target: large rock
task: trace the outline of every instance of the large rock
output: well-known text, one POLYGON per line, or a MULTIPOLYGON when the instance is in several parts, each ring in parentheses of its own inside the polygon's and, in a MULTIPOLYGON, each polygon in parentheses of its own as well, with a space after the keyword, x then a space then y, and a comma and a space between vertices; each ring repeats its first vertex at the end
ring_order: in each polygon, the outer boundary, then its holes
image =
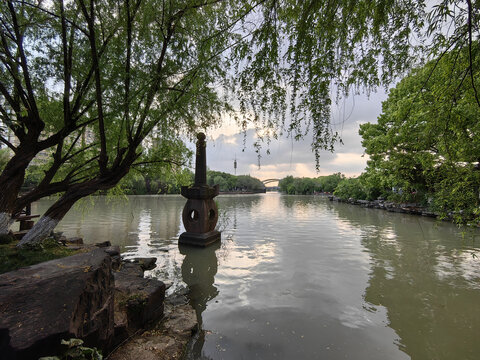
POLYGON ((116 341, 120 340, 125 337, 130 335, 137 330, 144 327, 149 323, 157 321, 163 317, 165 292, 166 288, 164 283, 155 279, 143 278, 143 270, 141 265, 137 263, 123 263, 119 271, 114 272, 115 280, 115 323, 116 341))
POLYGON ((114 328, 113 308, 114 304, 114 282, 110 257, 103 249, 96 249, 90 252, 42 263, 15 271, 0 275, 0 358, 5 359, 37 359, 41 356, 52 355, 58 352, 61 340, 74 337, 83 339, 86 346, 95 346, 105 348, 112 340, 114 328))

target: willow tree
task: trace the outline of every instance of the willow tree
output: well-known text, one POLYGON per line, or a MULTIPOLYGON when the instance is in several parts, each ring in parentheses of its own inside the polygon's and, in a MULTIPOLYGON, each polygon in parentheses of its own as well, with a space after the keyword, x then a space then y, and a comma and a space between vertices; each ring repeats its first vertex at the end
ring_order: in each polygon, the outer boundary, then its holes
POLYGON ((223 114, 228 111, 245 130, 250 121, 265 135, 266 142, 284 132, 300 139, 308 128, 313 134, 312 148, 318 158, 320 149, 332 149, 337 136, 330 128, 331 88, 336 87, 338 96, 388 83, 415 63, 423 47, 411 45, 412 36, 430 39, 431 47, 427 51, 435 53, 478 37, 478 2, 442 1, 426 15, 424 1, 353 1, 331 2, 282 0, 244 1, 222 0, 73 0, 69 1, 9 0, 0 3, 0 70, 0 113, 4 124, 13 131, 19 143, 8 142, 5 136, 0 139, 15 153, 0 177, 0 187, 7 190, 0 195, 1 231, 5 232, 10 218, 23 204, 53 193, 62 194, 24 239, 23 244, 42 240, 78 199, 115 186, 135 162, 147 137, 154 131, 167 138, 220 124, 223 114), (41 184, 23 197, 18 195, 26 167, 38 153, 46 150, 52 155, 41 184), (454 24, 452 34, 444 34, 444 26, 450 22, 454 24))

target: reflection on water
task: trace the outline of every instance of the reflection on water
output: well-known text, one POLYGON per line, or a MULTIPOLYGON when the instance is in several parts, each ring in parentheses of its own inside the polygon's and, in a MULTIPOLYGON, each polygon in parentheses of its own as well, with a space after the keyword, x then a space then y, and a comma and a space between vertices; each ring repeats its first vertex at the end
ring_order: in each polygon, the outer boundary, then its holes
POLYGON ((200 327, 202 324, 202 313, 207 307, 207 303, 218 295, 218 289, 214 284, 214 280, 218 267, 218 261, 215 253, 220 247, 220 241, 206 248, 196 248, 183 245, 179 245, 180 254, 185 255, 182 263, 181 270, 183 281, 188 285, 189 291, 189 297, 192 305, 195 309, 200 327))
POLYGON ((179 248, 177 244, 178 234, 183 231, 180 221, 185 200, 178 196, 130 197, 130 202, 113 205, 98 197, 88 211, 71 213, 59 226, 69 235, 82 235, 90 242, 109 240, 122 246, 127 256, 156 256, 158 266, 150 275, 174 282, 172 289, 187 285, 190 289, 190 300, 205 331, 191 347, 190 359, 478 359, 480 343, 475 339, 480 332, 480 276, 479 247, 473 239, 479 236, 479 231, 469 233, 464 239, 457 228, 448 223, 438 223, 431 219, 329 202, 324 197, 263 194, 218 197, 219 208, 224 217, 222 243, 206 249, 179 248))
MULTIPOLYGON (((182 196, 130 196, 126 198, 110 199, 100 196, 91 197, 81 203, 68 213, 59 225, 58 230, 63 231, 70 236, 82 236, 87 243, 94 243, 109 240, 122 248, 123 252, 128 246, 134 246, 140 251, 145 251, 144 247, 138 247, 140 238, 149 243, 163 243, 167 240, 171 240, 177 236, 181 225, 181 213, 184 203, 182 196)), ((43 214, 54 200, 42 200, 32 204, 32 213, 43 214)))
POLYGON ((387 309, 388 326, 396 330, 399 337, 397 341, 398 347, 413 358, 422 359, 473 359, 478 358, 479 347, 476 340, 480 329, 480 314, 478 310, 480 274, 479 250, 472 238, 478 236, 478 232, 470 232, 466 239, 462 238, 458 229, 448 223, 437 223, 432 220, 413 216, 403 216, 364 209, 356 211, 347 206, 337 206, 336 211, 339 216, 354 224, 364 224, 367 218, 369 227, 363 226, 361 237, 361 243, 371 256, 371 267, 368 284, 365 290, 365 301, 372 305, 372 311, 378 308, 387 309))

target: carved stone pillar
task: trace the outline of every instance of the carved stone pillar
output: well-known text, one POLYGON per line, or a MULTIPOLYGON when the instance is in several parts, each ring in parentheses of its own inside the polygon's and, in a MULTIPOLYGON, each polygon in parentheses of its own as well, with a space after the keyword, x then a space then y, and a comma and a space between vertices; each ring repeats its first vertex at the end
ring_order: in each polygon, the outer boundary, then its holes
POLYGON ((179 243, 205 247, 221 239, 221 234, 215 228, 218 218, 218 210, 215 201, 212 199, 219 194, 219 188, 218 184, 212 187, 207 185, 206 176, 206 151, 205 134, 201 133, 197 134, 196 153, 195 182, 193 186, 181 188, 181 195, 188 199, 182 214, 182 218, 186 231, 180 235, 179 243))

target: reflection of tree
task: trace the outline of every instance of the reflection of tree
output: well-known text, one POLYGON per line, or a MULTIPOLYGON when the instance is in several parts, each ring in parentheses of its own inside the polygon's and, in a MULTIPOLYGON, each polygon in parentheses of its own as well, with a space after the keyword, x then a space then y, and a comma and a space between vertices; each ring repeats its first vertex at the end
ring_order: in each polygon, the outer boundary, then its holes
POLYGON ((215 251, 220 248, 221 242, 217 242, 206 248, 201 248, 179 245, 179 249, 181 254, 185 255, 182 265, 182 275, 183 281, 189 286, 189 296, 191 305, 194 307, 200 327, 202 324, 202 312, 207 308, 207 303, 218 295, 218 291, 214 284, 214 278, 217 272, 218 262, 215 251))
POLYGON ((431 220, 413 216, 406 216, 339 204, 341 206, 334 206, 339 218, 355 228, 360 226, 363 230, 361 237, 362 244, 368 251, 372 259, 370 277, 364 298, 368 303, 386 308, 390 327, 399 335, 398 347, 414 359, 477 359, 480 348, 480 344, 477 340, 480 329, 479 292, 463 275, 466 258, 471 255, 462 251, 459 237, 455 235, 455 228, 450 224, 438 224, 438 229, 431 220))
POLYGON ((304 195, 300 196, 294 195, 282 195, 281 198, 282 205, 289 209, 294 208, 292 207, 299 208, 305 207, 311 204, 316 202, 316 197, 312 195, 304 195))
POLYGON ((233 229, 237 229, 237 209, 250 209, 258 205, 261 199, 261 195, 222 195, 217 198, 219 213, 219 218, 217 228, 219 231, 224 232, 233 229))
POLYGON ((249 209, 255 206, 259 203, 262 198, 262 195, 222 195, 217 197, 220 207, 225 209, 229 211, 235 208, 242 209, 249 209))

